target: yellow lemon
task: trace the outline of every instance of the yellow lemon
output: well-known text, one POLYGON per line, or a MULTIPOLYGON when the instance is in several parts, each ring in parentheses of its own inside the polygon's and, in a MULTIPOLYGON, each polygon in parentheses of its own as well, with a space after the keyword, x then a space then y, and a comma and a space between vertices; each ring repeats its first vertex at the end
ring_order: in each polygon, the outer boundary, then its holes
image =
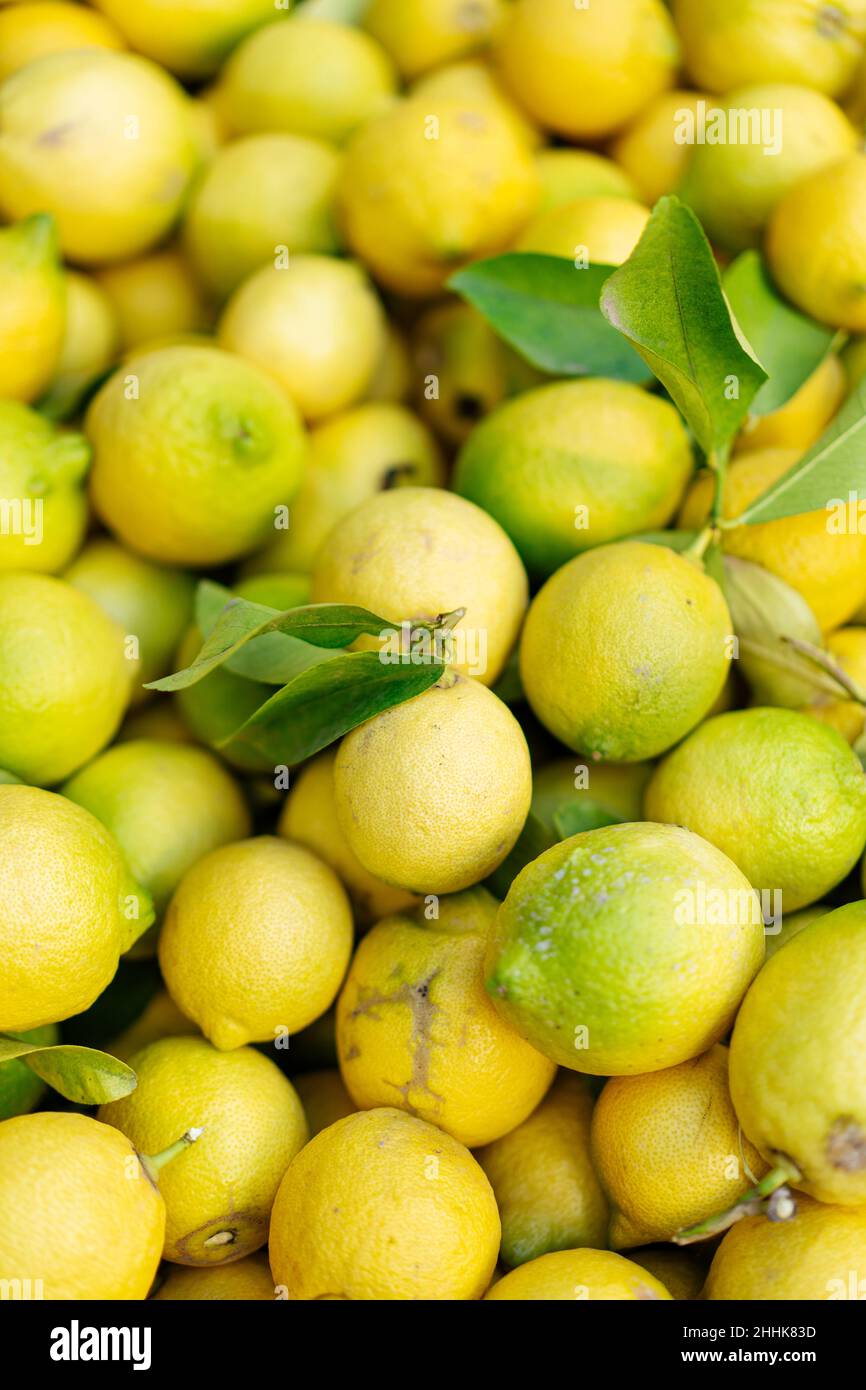
POLYGON ((543 143, 543 135, 507 92, 496 71, 483 59, 469 59, 449 64, 425 75, 413 84, 410 94, 416 99, 424 98, 430 111, 436 111, 441 101, 457 100, 469 106, 492 104, 511 127, 518 138, 534 151, 543 143))
POLYGON ((350 246, 386 287, 413 297, 431 296, 443 286, 449 275, 467 262, 505 249, 531 216, 539 195, 539 184, 531 149, 500 102, 481 97, 474 99, 446 96, 433 100, 421 93, 398 102, 382 116, 369 122, 354 138, 348 148, 339 193, 345 235, 350 246))
POLYGON ((31 402, 48 386, 59 363, 66 321, 66 287, 58 256, 56 225, 50 216, 35 213, 13 227, 0 229, 0 397, 31 402))
POLYGON ((255 1301, 274 1301, 275 1289, 266 1254, 254 1254, 229 1264, 203 1267, 173 1267, 153 1297, 153 1301, 221 1301, 232 1300, 255 1301))
POLYGON ((844 91, 850 84, 866 43, 866 4, 861 0, 843 0, 843 4, 829 5, 821 0, 722 0, 673 0, 673 17, 683 45, 686 66, 695 83, 712 91, 722 93, 748 82, 792 82, 815 88, 832 96, 844 91))
MULTIPOLYGON (((837 699, 821 693, 810 705, 802 707, 805 712, 829 724, 854 746, 863 731, 866 712, 863 706, 851 700, 837 699)), ((858 684, 866 688, 866 628, 857 626, 841 628, 827 636, 826 649, 839 666, 858 684)))
POLYGON ((161 1259, 166 1206, 128 1139, 114 1129, 82 1114, 43 1112, 10 1119, 0 1124, 0 1260, 4 1279, 21 1282, 29 1297, 56 1300, 145 1300, 161 1259))
POLYGON ((149 248, 167 233, 179 213, 196 161, 187 98, 171 77, 145 59, 123 53, 84 49, 49 55, 15 73, 0 86, 0 210, 10 219, 41 211, 55 214, 63 255, 85 264, 124 260, 149 248))
POLYGON ((346 1089, 339 1070, 335 1068, 306 1072, 294 1078, 294 1086, 304 1108, 311 1138, 337 1121, 357 1111, 357 1107, 346 1089))
POLYGON ((781 895, 782 910, 792 912, 816 900, 844 878, 857 861, 866 843, 866 778, 858 758, 837 731, 801 713, 776 707, 732 711, 707 720, 660 763, 645 794, 645 813, 651 819, 686 826, 723 850, 740 868, 753 886, 769 895, 781 895))
POLYGON ((96 7, 116 24, 132 48, 184 78, 203 78, 215 72, 234 48, 248 33, 275 18, 274 0, 136 0, 132 7, 124 0, 92 0, 96 7))
POLYGON ((824 168, 797 183, 777 205, 767 228, 766 255, 771 273, 784 294, 800 309, 830 326, 854 333, 866 332, 866 252, 861 235, 866 209, 866 154, 856 153, 841 162, 824 168))
POLYGON ((791 1178, 795 1186, 819 1200, 849 1206, 866 1205, 866 1080, 862 1065, 866 1020, 860 1007, 866 958, 866 904, 850 903, 811 923, 768 960, 742 1003, 731 1042, 730 1067, 731 1096, 745 1133, 771 1164, 792 1163, 797 1171, 791 1178))
POLYGON ((85 1011, 111 981, 120 956, 152 922, 154 913, 148 896, 131 878, 114 837, 88 812, 56 794, 31 787, 0 785, 0 823, 2 827, 2 865, 0 869, 0 1031, 29 1029, 85 1011))
POLYGON ((205 1265, 238 1260, 266 1243, 271 1207, 286 1168, 308 1137, 301 1101, 274 1061, 252 1048, 241 1047, 223 1053, 200 1037, 168 1037, 151 1043, 131 1058, 139 1083, 130 1095, 99 1108, 99 1119, 121 1131, 139 1151, 158 1152, 168 1146, 191 1114, 203 1132, 182 1163, 171 1164, 160 1175, 160 1191, 166 1205, 165 1258, 180 1264, 205 1265))
POLYGON ((496 1140, 526 1119, 544 1095, 556 1067, 516 1034, 497 1012, 484 991, 483 962, 498 903, 484 888, 477 888, 442 900, 435 918, 422 906, 412 914, 386 918, 373 927, 358 946, 337 1005, 337 1040, 341 1074, 358 1108, 368 1109, 394 1101, 401 1108, 440 1127, 471 1148, 496 1140))
POLYGON ((605 1248, 607 1240, 608 1208, 590 1157, 590 1126, 593 1104, 587 1081, 574 1073, 562 1072, 532 1114, 507 1134, 484 1147, 476 1155, 494 1190, 502 1222, 501 1260, 513 1268, 552 1251, 579 1248, 605 1248))
POLYGON ((636 821, 642 818, 643 798, 645 787, 652 773, 652 763, 619 764, 607 763, 582 764, 573 757, 555 760, 534 771, 533 780, 532 813, 552 832, 557 832, 556 816, 576 801, 584 800, 625 821, 636 821))
POLYGON ((227 144, 214 157, 190 201, 184 225, 185 243, 191 259, 207 287, 221 300, 230 294, 248 275, 274 259, 282 246, 291 256, 303 252, 334 252, 338 243, 333 208, 340 168, 339 153, 322 140, 285 133, 253 135, 227 144))
MULTIPOLYGON (((722 545, 726 553, 749 560, 774 573, 802 595, 824 630, 837 627, 849 619, 866 597, 866 537, 851 531, 835 533, 829 528, 826 508, 769 522, 728 528, 722 533, 722 545)), ((798 462, 799 450, 779 448, 742 453, 733 461, 726 474, 722 513, 726 519, 734 519, 798 462)), ((703 473, 689 490, 676 523, 687 530, 702 527, 709 512, 713 480, 703 473)))
POLYGON ((705 1282, 706 1269, 694 1251, 660 1246, 631 1250, 629 1257, 633 1262, 646 1270, 660 1281, 675 1300, 691 1301, 698 1298, 705 1282))
POLYGON ((179 250, 167 248, 98 272, 96 279, 111 303, 118 321, 122 347, 125 351, 176 335, 191 334, 208 327, 210 315, 189 263, 179 250))
POLYGON ((766 952, 768 960, 783 946, 800 932, 812 923, 832 910, 828 904, 819 903, 784 917, 780 923, 776 924, 780 929, 775 931, 767 930, 766 935, 766 952))
POLYGON ((307 849, 266 835, 216 849, 197 861, 185 874, 169 906, 159 945, 159 959, 165 982, 178 1007, 199 1026, 216 1047, 227 1050, 251 1041, 267 1041, 304 1028, 327 1009, 339 989, 351 953, 352 921, 348 900, 334 872, 307 849))
POLYGON ((520 672, 527 698, 537 717, 563 744, 589 757, 620 762, 646 761, 668 749, 704 718, 722 690, 729 667, 731 622, 721 589, 695 565, 666 547, 627 540, 577 556, 548 580, 531 604, 520 644, 520 672))
POLYGON ((492 517, 476 505, 443 489, 412 486, 376 493, 336 524, 319 551, 313 572, 312 601, 359 605, 386 619, 394 636, 365 639, 361 646, 395 653, 401 622, 428 622, 462 608, 466 613, 453 633, 454 649, 447 658, 457 671, 477 677, 485 686, 494 683, 517 639, 527 602, 528 586, 521 560, 507 535, 492 517))
POLYGON ((679 827, 639 822, 611 826, 578 834, 546 851, 517 874, 502 905, 487 949, 486 988, 505 1018, 536 1047, 565 1067, 590 1074, 626 1076, 661 1070, 699 1055, 724 1036, 764 955, 763 924, 756 895, 735 864, 706 840, 679 827))
POLYGON ((486 46, 502 21, 506 7, 502 0, 373 0, 364 15, 364 26, 383 46, 393 59, 403 77, 411 80, 423 72, 474 53, 486 46))
POLYGON ((625 1301, 670 1300, 671 1295, 660 1281, 643 1268, 612 1252, 593 1249, 573 1249, 552 1252, 523 1264, 495 1284, 486 1295, 487 1300, 502 1301, 625 1301))
POLYGON ((740 1221, 727 1233, 713 1260, 702 1297, 711 1301, 817 1301, 862 1300, 866 1281, 866 1207, 841 1208, 798 1198, 796 1215, 791 1219, 772 1223, 763 1216, 752 1216, 740 1221))
POLYGON ((18 4, 0 13, 0 81, 37 59, 53 53, 92 47, 111 50, 124 49, 124 41, 113 25, 87 7, 59 0, 35 0, 35 2, 18 4))
POLYGON ((202 565, 217 564, 247 553, 265 542, 277 508, 289 504, 299 481, 306 444, 298 411, 271 378, 253 364, 217 348, 180 346, 155 350, 135 359, 128 372, 121 368, 104 385, 90 406, 85 426, 95 454, 91 477, 93 502, 99 514, 127 545, 153 560, 169 564, 202 565))
POLYGON ((266 265, 243 282, 229 301, 218 326, 221 345, 269 372, 293 399, 307 420, 317 420, 350 407, 364 395, 378 366, 385 344, 385 319, 380 302, 362 269, 353 263, 315 255, 293 255, 286 266, 266 265))
POLYGON ((464 1300, 481 1298, 490 1280, 499 1244, 500 1224, 494 1196, 481 1168, 463 1145, 432 1125, 395 1109, 381 1108, 345 1117, 315 1137, 288 1167, 273 1208, 269 1241, 271 1268, 277 1285, 285 1286, 289 1300, 464 1300))
POLYGON ((57 783, 90 759, 109 742, 121 720, 129 698, 131 673, 124 652, 122 632, 89 597, 59 579, 16 573, 0 574, 0 764, 32 784, 57 783))
POLYGON ((475 429, 459 456, 454 480, 456 490, 490 512, 508 532, 533 576, 546 577, 580 551, 629 535, 663 527, 670 521, 693 470, 691 447, 680 417, 671 405, 629 383, 600 379, 551 383, 526 392, 503 405, 475 429))
POLYGON ((558 0, 515 0, 501 32, 496 52, 504 80, 520 103, 537 122, 576 142, 593 141, 612 134, 630 120, 660 92, 672 85, 679 58, 677 35, 665 6, 658 0, 608 0, 604 6, 573 6, 558 0))
POLYGON ((386 325, 385 343, 376 369, 366 392, 366 399, 371 402, 404 403, 409 396, 412 384, 408 342, 403 331, 392 322, 386 325))
POLYGON ((617 164, 632 182, 635 191, 632 195, 652 207, 661 196, 677 190, 686 172, 694 149, 678 139, 678 131, 688 128, 687 121, 696 115, 700 102, 707 100, 698 92, 675 90, 658 95, 616 139, 610 150, 617 164))
POLYGON ((527 226, 516 242, 516 249, 569 258, 582 263, 619 265, 631 255, 649 219, 649 208, 624 197, 594 196, 583 197, 538 214, 527 226))
POLYGON ((320 19, 305 20, 301 13, 265 26, 243 41, 231 56, 220 75, 219 107, 229 127, 237 134, 284 131, 341 143, 355 130, 382 112, 395 98, 397 79, 393 64, 380 44, 357 27, 320 19))
POLYGON ((738 439, 735 451, 741 453, 776 448, 791 448, 801 452, 807 450, 821 436, 845 398, 848 388, 846 373, 838 355, 830 352, 790 399, 777 409, 763 416, 749 415, 738 439))
POLYGON ((66 276, 66 325, 59 355, 51 381, 39 402, 39 410, 51 418, 65 419, 76 413, 83 399, 94 384, 116 361, 120 349, 119 329, 114 307, 109 297, 95 279, 85 274, 69 271, 66 276))
POLYGON ((539 214, 583 198, 601 198, 621 197, 635 202, 639 200, 638 184, 620 163, 592 151, 563 147, 543 148, 535 158, 542 188, 538 209, 539 214))
POLYGON ((81 433, 59 432, 40 414, 15 400, 0 400, 0 496, 3 500, 0 533, 0 570, 56 572, 70 560, 82 541, 87 522, 87 504, 83 485, 90 459, 90 447, 81 433))
POLYGON ((349 895, 358 919, 363 925, 411 908, 418 899, 404 890, 392 887, 366 870, 351 849, 341 828, 337 814, 334 779, 335 750, 327 749, 305 765, 293 782, 278 823, 278 833, 309 848, 337 873, 349 895))
POLYGON ((526 740, 512 712, 485 687, 469 677, 456 675, 453 684, 438 684, 418 697, 374 717, 343 738, 335 765, 335 788, 339 821, 350 847, 369 871, 388 882, 416 893, 453 893, 481 881, 503 861, 515 843, 525 821, 531 798, 531 774, 526 740))
POLYGON ((592 1120, 592 1156, 612 1208, 610 1243, 615 1250, 672 1239, 678 1231, 693 1225, 736 1202, 767 1169, 762 1158, 746 1140, 740 1150, 738 1123, 728 1089, 728 1049, 719 1043, 702 1056, 647 1075, 610 1078, 598 1098, 592 1120))

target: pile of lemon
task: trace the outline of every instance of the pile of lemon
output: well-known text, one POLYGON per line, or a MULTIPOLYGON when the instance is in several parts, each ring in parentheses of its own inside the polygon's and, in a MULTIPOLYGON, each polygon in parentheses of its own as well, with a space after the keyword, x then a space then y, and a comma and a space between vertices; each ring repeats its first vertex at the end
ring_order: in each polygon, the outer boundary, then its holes
MULTIPOLYGON (((866 922, 858 865, 866 845, 863 705, 816 689, 758 704, 739 673, 723 589, 695 561, 642 535, 703 524, 711 499, 682 416, 662 393, 613 379, 552 380, 523 360, 446 283, 458 268, 510 250, 621 264, 632 252, 660 195, 675 191, 697 212, 720 260, 759 247, 777 287, 801 312, 837 332, 832 351, 787 404, 743 428, 725 486, 724 514, 735 518, 822 435, 866 366, 866 0, 603 0, 90 0, 0 0, 0 1282, 56 1299, 840 1299, 866 1289, 866 922), (144 687, 191 662, 203 643, 195 586, 206 577, 275 610, 332 602, 418 623, 463 609, 447 673, 424 693, 374 716, 288 773, 230 737, 275 689, 225 668, 171 696, 144 687), (131 1066, 137 1084, 96 1110, 51 1091, 83 1039, 131 1066), (683 142, 676 133, 706 108, 767 110, 785 118, 780 147, 683 142)), ((727 554, 762 567, 800 596, 838 667, 866 687, 866 534, 833 535, 820 512, 725 531, 727 554)))

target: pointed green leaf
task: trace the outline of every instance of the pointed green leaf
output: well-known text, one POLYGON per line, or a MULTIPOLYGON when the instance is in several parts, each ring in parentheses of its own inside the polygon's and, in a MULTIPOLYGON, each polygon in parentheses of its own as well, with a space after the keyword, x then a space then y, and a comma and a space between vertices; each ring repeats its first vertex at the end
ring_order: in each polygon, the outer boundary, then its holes
MULTIPOLYGON (((279 631, 273 631, 251 639, 224 662, 226 669, 235 674, 267 684, 284 685, 302 671, 329 659, 335 654, 333 648, 320 647, 279 631)), ((210 634, 227 604, 236 601, 237 596, 229 589, 206 579, 199 584, 196 595, 196 624, 206 639, 210 634)), ((280 616, 279 610, 255 603, 264 620, 280 616)))
POLYGON ((601 308, 606 317, 635 347, 671 395, 707 455, 725 450, 738 432, 751 402, 768 376, 738 332, 723 295, 719 273, 703 229, 694 213, 673 196, 660 199, 631 257, 611 275, 602 289, 601 308))
POLYGON ((17 1058, 23 1062, 51 1087, 72 1102, 87 1105, 103 1104, 118 1099, 134 1090, 137 1083, 136 1073, 118 1058, 92 1048, 64 1044, 40 1045, 0 1035, 0 1063, 17 1058))
POLYGON ((665 546, 680 552, 687 550, 697 538, 698 532, 683 530, 669 530, 667 531, 641 533, 629 538, 630 539, 650 544, 665 546))

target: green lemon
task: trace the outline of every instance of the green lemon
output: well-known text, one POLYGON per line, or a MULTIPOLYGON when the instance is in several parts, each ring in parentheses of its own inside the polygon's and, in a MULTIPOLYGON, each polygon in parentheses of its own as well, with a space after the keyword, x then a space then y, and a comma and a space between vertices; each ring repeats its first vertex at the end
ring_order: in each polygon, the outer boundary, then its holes
POLYGON ((83 435, 73 432, 59 432, 47 419, 16 400, 0 400, 0 495, 3 511, 0 533, 0 571, 23 570, 53 573, 65 565, 81 544, 87 521, 86 499, 82 484, 90 462, 90 449, 83 435))

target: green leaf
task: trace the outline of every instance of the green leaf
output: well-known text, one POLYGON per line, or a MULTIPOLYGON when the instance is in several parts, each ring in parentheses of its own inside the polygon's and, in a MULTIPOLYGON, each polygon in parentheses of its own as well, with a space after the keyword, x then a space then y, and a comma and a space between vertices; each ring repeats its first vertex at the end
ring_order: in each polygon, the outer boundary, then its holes
POLYGON ((767 273, 759 252, 750 250, 740 255, 725 271, 722 282, 727 299, 740 328, 769 375, 751 403, 750 414, 761 416, 780 408, 794 395, 825 358, 834 340, 834 331, 812 320, 794 308, 778 294, 767 273))
POLYGON ((665 546, 680 552, 687 550, 695 541, 699 533, 695 531, 668 530, 668 531, 641 533, 629 538, 633 540, 645 543, 665 546))
POLYGON ((824 643, 820 627, 805 599, 776 575, 756 563, 728 555, 724 560, 726 596, 735 632, 739 640, 739 666, 750 685, 755 703, 794 708, 811 702, 819 689, 834 698, 845 699, 845 693, 793 647, 789 639, 796 639, 818 649, 824 643))
POLYGON ((675 401, 706 455, 724 452, 737 434, 751 402, 768 376, 738 333, 723 295, 719 273, 703 229, 694 213, 673 196, 660 199, 631 257, 609 277, 602 290, 601 307, 607 319, 633 344, 675 401), (729 398, 735 386, 738 398, 729 398))
POLYGON ((534 813, 530 812, 516 843, 506 858, 485 881, 487 888, 500 900, 504 899, 514 879, 525 866, 533 861, 542 853, 557 843, 557 836, 550 831, 534 813))
MULTIPOLYGON (((235 674, 267 684, 284 685, 302 671, 329 659, 334 655, 333 648, 320 647, 277 630, 252 639, 224 662, 226 669, 235 674)), ((196 624, 206 639, 210 634, 228 603, 237 601, 237 596, 229 589, 206 579, 199 584, 196 595, 196 624)), ((260 611, 263 621, 280 616, 279 610, 258 604, 252 604, 260 611)))
POLYGON ((129 1066, 109 1054, 90 1048, 65 1044, 39 1045, 0 1034, 0 1064, 13 1059, 19 1059, 56 1091, 72 1102, 87 1105, 103 1104, 121 1098, 135 1089, 137 1082, 136 1074, 129 1066))
POLYGON ((556 830, 561 839, 566 839, 576 834, 610 825, 623 823, 622 818, 584 795, 565 802, 555 810, 553 819, 556 830))
POLYGON ((761 497, 754 500, 738 518, 721 523, 728 527, 739 524, 757 524, 819 510, 827 510, 827 525, 829 534, 845 534, 858 525, 860 520, 857 503, 866 497, 866 377, 853 390, 836 417, 820 439, 788 472, 774 482, 761 497), (853 502, 855 516, 849 516, 849 505, 853 502))
POLYGON ((222 746, 231 749, 245 748, 277 765, 294 766, 377 714, 426 691, 443 675, 446 666, 434 660, 421 665, 383 663, 378 652, 356 652, 333 655, 330 661, 303 672, 263 704, 222 746))
POLYGON ((604 319, 599 306, 600 290, 612 272, 611 266, 593 265, 581 270, 566 258, 533 253, 509 253, 470 265, 453 275, 448 284, 478 310, 500 336, 533 365, 558 376, 600 375, 642 384, 652 378, 642 359, 604 319))

